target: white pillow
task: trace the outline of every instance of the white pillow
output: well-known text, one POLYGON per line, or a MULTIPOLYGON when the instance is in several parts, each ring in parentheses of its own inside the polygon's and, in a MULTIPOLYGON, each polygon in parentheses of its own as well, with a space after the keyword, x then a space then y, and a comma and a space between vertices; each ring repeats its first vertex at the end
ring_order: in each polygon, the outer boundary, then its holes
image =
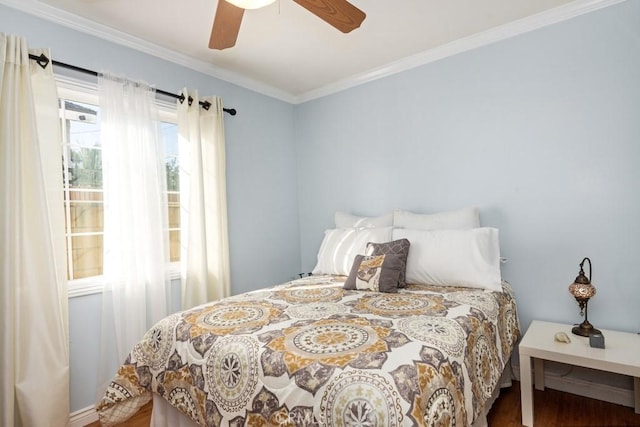
POLYGON ((342 228, 366 228, 387 227, 391 227, 393 224, 393 212, 377 217, 372 217, 358 216, 342 212, 336 212, 334 216, 335 226, 337 229, 342 228))
POLYGON ((394 211, 393 222, 393 227, 402 228, 424 230, 449 229, 464 229, 480 227, 479 210, 477 207, 468 207, 459 210, 443 212, 432 214, 420 214, 399 210, 394 211))
POLYGON ((330 229, 326 230, 323 241, 320 247, 317 257, 317 264, 311 273, 315 274, 328 274, 349 276, 356 255, 365 253, 366 246, 368 242, 381 243, 391 241, 392 227, 382 227, 380 228, 372 228, 360 229, 352 228, 330 229))
POLYGON ((429 284, 444 286, 461 286, 494 290, 501 290, 500 254, 498 230, 494 228, 474 228, 462 230, 430 230, 394 229, 392 236, 393 240, 405 238, 410 241, 410 249, 407 260, 406 271, 406 283, 429 284))

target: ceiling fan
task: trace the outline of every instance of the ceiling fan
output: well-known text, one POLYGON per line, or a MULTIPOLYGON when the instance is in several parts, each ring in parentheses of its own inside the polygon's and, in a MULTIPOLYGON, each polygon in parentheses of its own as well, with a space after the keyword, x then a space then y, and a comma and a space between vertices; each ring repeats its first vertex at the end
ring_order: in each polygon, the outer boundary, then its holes
MULTIPOLYGON (((263 7, 274 2, 276 0, 218 0, 217 8, 209 43, 209 48, 221 50, 234 46, 236 42, 245 9, 254 9, 263 7)), ((367 15, 346 0, 292 0, 343 33, 347 33, 359 27, 367 15)))

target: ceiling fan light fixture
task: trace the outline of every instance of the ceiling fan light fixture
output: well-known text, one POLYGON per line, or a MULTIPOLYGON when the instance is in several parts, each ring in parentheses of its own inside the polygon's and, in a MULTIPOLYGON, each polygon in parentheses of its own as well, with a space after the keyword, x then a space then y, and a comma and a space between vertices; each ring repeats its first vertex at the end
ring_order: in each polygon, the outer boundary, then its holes
POLYGON ((275 0, 218 0, 221 1, 226 1, 240 8, 245 9, 256 9, 264 7, 269 5, 275 2, 275 0))
MULTIPOLYGON (((235 46, 242 21, 245 9, 255 9, 267 6, 275 2, 275 0, 217 0, 216 12, 208 45, 210 49, 223 50, 235 46)), ((359 27, 367 15, 347 0, 294 0, 294 2, 343 33, 347 33, 359 27)))

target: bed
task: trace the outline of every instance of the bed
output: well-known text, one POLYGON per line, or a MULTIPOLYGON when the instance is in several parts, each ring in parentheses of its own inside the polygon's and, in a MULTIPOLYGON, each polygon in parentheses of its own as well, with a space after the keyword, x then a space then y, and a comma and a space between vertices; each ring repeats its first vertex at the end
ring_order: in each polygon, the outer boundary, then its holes
MULTIPOLYGON (((456 270, 466 270, 443 281, 442 271, 424 271, 423 258, 433 242, 440 251, 460 253, 460 245, 442 245, 442 235, 430 235, 425 247, 424 233, 411 236, 411 252, 404 246, 404 264, 397 269, 395 254, 374 255, 370 250, 396 248, 409 231, 389 231, 377 236, 370 230, 354 238, 363 240, 366 247, 351 242, 346 260, 339 261, 352 267, 347 274, 316 274, 264 289, 237 295, 168 316, 150 329, 121 366, 97 408, 103 426, 122 423, 153 398, 153 426, 477 426, 486 425, 486 413, 496 395, 504 372, 509 378, 509 359, 520 334, 515 297, 511 285, 500 278, 490 287, 463 280, 466 273, 480 277, 484 273, 468 260, 456 270), (383 281, 399 285, 386 288, 383 281)), ((340 268, 321 266, 324 250, 332 261, 341 260, 328 232, 319 251, 317 269, 339 272, 340 268)), ((459 240, 460 233, 447 233, 447 242, 459 240)))

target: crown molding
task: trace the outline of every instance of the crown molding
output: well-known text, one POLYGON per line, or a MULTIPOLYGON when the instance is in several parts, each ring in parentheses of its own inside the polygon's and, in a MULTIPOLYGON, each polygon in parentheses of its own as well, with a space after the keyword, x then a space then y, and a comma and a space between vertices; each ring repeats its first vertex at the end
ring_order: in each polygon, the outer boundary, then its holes
POLYGON ((358 74, 301 94, 295 95, 246 77, 238 73, 223 69, 206 62, 163 47, 87 19, 53 7, 35 0, 0 0, 2 4, 90 35, 98 37, 191 69, 252 91, 284 101, 291 104, 300 104, 414 68, 451 56, 503 40, 550 25, 571 19, 584 14, 630 0, 576 0, 565 5, 558 7, 428 50, 371 70, 358 74))
POLYGON ((363 73, 354 75, 323 87, 309 91, 296 97, 295 103, 299 104, 329 95, 382 78, 437 61, 441 59, 484 46, 576 17, 593 11, 624 2, 629 0, 577 0, 570 3, 497 27, 451 42, 368 71, 363 73))

